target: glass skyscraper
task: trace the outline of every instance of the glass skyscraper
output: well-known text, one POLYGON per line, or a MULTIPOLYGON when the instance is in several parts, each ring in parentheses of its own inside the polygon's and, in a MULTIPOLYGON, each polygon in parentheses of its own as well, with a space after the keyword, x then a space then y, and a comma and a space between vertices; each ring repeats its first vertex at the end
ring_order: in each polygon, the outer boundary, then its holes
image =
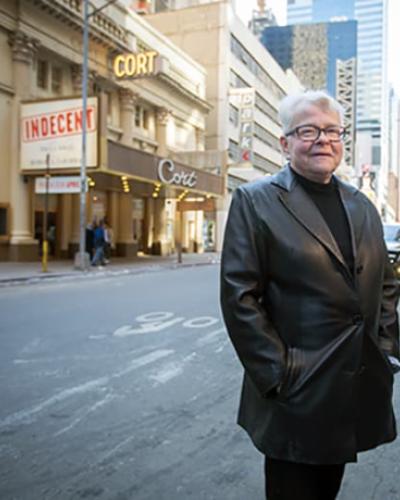
POLYGON ((288 0, 287 13, 287 24, 295 24, 335 20, 354 19, 358 21, 358 50, 357 89, 358 93, 357 102, 357 130, 373 130, 375 134, 379 132, 381 117, 383 84, 384 44, 385 31, 384 8, 385 0, 288 0))
POLYGON ((349 21, 321 22, 315 23, 268 27, 264 28, 260 41, 284 69, 292 69, 306 88, 313 89, 325 89, 341 103, 345 111, 344 121, 348 132, 345 141, 345 152, 344 161, 347 166, 354 168, 354 150, 355 138, 354 134, 356 99, 356 76, 357 38, 357 20, 349 21))

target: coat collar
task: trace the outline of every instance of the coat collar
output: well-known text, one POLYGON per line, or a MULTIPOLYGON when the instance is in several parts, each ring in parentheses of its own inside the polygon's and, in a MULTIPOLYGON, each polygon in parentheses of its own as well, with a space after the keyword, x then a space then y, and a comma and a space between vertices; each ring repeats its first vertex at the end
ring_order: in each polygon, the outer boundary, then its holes
MULTIPOLYGON (((347 271, 350 276, 350 271, 347 266, 338 245, 323 217, 313 202, 302 187, 297 181, 295 176, 288 165, 271 179, 271 183, 281 188, 279 195, 280 199, 286 208, 340 263, 347 271)), ((340 195, 345 211, 349 225, 350 231, 354 262, 355 267, 357 264, 357 249, 361 239, 362 232, 365 216, 365 211, 360 205, 359 191, 354 187, 344 183, 335 176, 338 186, 340 195)))

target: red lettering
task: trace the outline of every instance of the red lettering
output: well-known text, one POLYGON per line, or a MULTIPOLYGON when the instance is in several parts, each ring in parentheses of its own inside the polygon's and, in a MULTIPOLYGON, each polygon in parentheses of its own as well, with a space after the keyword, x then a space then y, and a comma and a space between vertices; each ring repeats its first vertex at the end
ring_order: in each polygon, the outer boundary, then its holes
POLYGON ((93 126, 92 124, 93 108, 88 108, 87 111, 87 130, 91 130, 93 126))
POLYGON ((50 132, 53 136, 57 134, 56 125, 56 117, 55 115, 51 115, 50 118, 50 132))
POLYGON ((39 126, 38 119, 32 119, 31 121, 32 137, 33 139, 38 138, 39 134, 39 126))
POLYGON ((81 131, 82 129, 82 110, 79 110, 74 113, 75 123, 75 131, 81 131))
POLYGON ((48 122, 46 118, 47 117, 42 117, 40 121, 41 131, 41 135, 42 137, 46 137, 48 134, 48 122))
POLYGON ((67 130, 70 134, 73 130, 72 123, 72 112, 68 112, 66 113, 67 125, 67 130))
POLYGON ((57 117, 57 121, 58 131, 61 135, 62 134, 65 132, 65 114, 61 114, 61 112, 57 117))
MULTIPOLYGON (((79 108, 71 109, 61 110, 57 112, 40 114, 36 116, 26 117, 22 119, 21 127, 21 131, 24 141, 29 141, 61 137, 67 135, 82 133, 83 110, 79 108)), ((86 118, 86 127, 88 132, 96 131, 97 123, 96 124, 97 117, 96 108, 92 105, 87 107, 86 118)))

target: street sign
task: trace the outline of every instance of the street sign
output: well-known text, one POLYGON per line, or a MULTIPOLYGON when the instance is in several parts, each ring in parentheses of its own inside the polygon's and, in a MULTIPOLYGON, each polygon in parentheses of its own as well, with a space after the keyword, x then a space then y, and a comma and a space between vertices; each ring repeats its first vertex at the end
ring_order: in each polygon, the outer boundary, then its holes
MULTIPOLYGON (((50 177, 48 185, 48 193, 51 194, 80 193, 80 176, 70 176, 60 177, 50 177)), ((37 177, 35 180, 35 194, 46 194, 46 177, 37 177)), ((86 186, 86 192, 87 190, 87 184, 86 186)))

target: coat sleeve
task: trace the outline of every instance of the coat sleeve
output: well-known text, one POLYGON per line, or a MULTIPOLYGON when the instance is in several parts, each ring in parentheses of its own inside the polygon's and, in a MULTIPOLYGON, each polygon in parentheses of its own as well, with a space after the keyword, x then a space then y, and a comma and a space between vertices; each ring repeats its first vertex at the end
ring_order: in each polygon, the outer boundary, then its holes
POLYGON ((255 212, 249 196, 243 188, 239 187, 234 193, 229 212, 225 233, 221 262, 221 307, 228 333, 240 360, 249 376, 262 395, 266 395, 280 384, 284 376, 285 368, 286 349, 284 344, 270 320, 262 303, 262 299, 267 280, 265 265, 268 249, 266 233, 259 229, 255 212))
POLYGON ((399 287, 390 263, 388 257, 386 258, 382 294, 381 309, 379 327, 379 343, 381 348, 387 355, 399 359, 399 328, 397 308, 399 295, 399 287))

